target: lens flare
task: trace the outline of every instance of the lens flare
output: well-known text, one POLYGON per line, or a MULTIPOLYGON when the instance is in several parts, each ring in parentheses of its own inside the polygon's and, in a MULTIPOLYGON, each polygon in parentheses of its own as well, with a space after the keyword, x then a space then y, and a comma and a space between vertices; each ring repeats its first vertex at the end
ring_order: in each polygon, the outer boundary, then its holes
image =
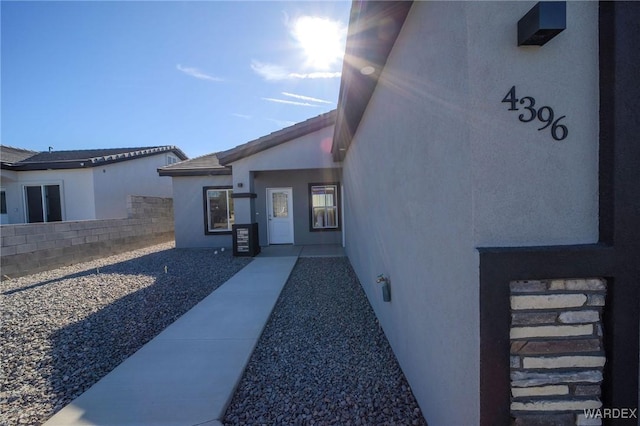
POLYGON ((346 33, 346 29, 339 22, 330 20, 325 18, 309 16, 302 16, 295 21, 292 31, 293 36, 304 51, 306 58, 306 65, 311 68, 325 70, 329 68, 342 59, 344 52, 344 48, 346 33))

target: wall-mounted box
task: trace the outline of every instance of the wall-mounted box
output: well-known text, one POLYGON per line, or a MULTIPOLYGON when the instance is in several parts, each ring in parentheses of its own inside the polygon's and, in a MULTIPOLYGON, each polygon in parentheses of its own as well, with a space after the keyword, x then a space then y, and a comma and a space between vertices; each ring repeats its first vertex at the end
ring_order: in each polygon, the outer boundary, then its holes
POLYGON ((534 45, 541 46, 545 44, 561 32, 566 28, 566 2, 562 1, 550 1, 548 2, 539 2, 523 17, 518 21, 518 46, 527 45, 534 45))

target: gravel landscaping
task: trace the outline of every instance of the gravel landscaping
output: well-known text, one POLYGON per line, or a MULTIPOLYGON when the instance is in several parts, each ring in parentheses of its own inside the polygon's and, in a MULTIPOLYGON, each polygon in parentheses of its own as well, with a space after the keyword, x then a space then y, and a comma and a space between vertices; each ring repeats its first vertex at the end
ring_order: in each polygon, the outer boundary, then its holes
POLYGON ((224 418, 225 425, 309 425, 313 424, 360 425, 425 425, 426 423, 404 376, 349 263, 347 258, 300 258, 278 301, 252 356, 224 418))
MULTIPOLYGON (((181 250, 169 243, 2 282, 0 286, 2 313, 0 328, 0 425, 41 424, 87 389, 248 263, 249 258, 234 258, 229 250, 216 252, 212 249, 181 250)), ((383 424, 426 425, 420 409, 350 265, 347 258, 300 258, 275 307, 224 418, 225 425, 295 424, 379 425, 383 424)))
POLYGON ((0 330, 0 425, 40 424, 79 395, 251 261, 247 258, 234 258, 229 250, 216 252, 212 249, 181 250, 173 248, 173 242, 93 261, 5 281, 0 284, 1 319, 0 330))

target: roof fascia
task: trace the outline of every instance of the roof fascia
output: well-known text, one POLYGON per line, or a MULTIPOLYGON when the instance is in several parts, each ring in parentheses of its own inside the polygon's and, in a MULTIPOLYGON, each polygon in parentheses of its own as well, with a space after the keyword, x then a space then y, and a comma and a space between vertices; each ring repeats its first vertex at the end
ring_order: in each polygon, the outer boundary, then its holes
POLYGON ((181 177, 196 176, 212 176, 231 175, 232 173, 231 168, 217 168, 215 169, 194 169, 172 170, 157 169, 159 176, 181 177))
POLYGON ((182 161, 187 160, 188 158, 188 157, 181 149, 176 147, 172 147, 170 151, 174 153, 182 161))
POLYGON ((351 13, 347 43, 343 64, 342 75, 332 149, 333 161, 342 161, 378 83, 379 78, 411 7, 414 1, 370 1, 360 0, 353 2, 351 13))
POLYGON ((7 165, 6 169, 17 171, 26 171, 49 170, 84 169, 90 168, 99 165, 97 164, 90 164, 90 160, 60 160, 62 161, 46 162, 35 162, 15 163, 7 165))

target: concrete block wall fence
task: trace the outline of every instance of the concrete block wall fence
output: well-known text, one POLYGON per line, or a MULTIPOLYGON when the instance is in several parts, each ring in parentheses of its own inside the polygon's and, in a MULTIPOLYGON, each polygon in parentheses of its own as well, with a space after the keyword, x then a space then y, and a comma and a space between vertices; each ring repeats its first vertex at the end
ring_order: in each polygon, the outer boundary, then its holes
POLYGON ((21 276, 99 258, 169 241, 174 239, 173 200, 169 198, 138 196, 129 196, 127 200, 128 217, 121 219, 94 220, 2 225, 0 229, 1 244, 0 251, 0 266, 2 279, 21 276))

